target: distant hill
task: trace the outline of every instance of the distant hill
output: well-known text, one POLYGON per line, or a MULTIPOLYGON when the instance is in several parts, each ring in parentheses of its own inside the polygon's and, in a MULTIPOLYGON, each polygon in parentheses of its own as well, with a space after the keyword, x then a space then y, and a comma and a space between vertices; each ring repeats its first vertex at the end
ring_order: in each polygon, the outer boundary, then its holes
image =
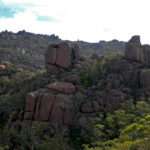
MULTIPOLYGON (((30 33, 23 30, 16 33, 6 31, 0 32, 0 62, 4 62, 7 61, 15 64, 19 66, 24 67, 36 68, 36 69, 45 67, 44 66, 44 54, 49 44, 61 42, 62 40, 57 36, 53 34, 51 35, 45 35, 30 33)), ((84 56, 90 56, 93 54, 103 55, 110 52, 122 52, 120 53, 124 52, 125 42, 121 42, 116 40, 113 40, 108 42, 104 41, 100 41, 99 43, 90 43, 82 41, 67 41, 69 42, 78 44, 80 48, 80 54, 84 56)))
POLYGON ((85 55, 90 56, 92 54, 104 55, 108 53, 123 53, 125 49, 125 42, 120 41, 116 40, 111 40, 113 41, 101 41, 97 43, 90 43, 82 41, 77 41, 77 43, 79 46, 81 50, 81 55, 85 55))

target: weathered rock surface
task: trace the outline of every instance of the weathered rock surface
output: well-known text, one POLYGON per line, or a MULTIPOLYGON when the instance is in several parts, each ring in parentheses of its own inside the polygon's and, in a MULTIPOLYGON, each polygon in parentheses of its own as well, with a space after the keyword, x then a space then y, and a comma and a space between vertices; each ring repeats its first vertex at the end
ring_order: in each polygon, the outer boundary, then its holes
POLYGON ((126 95, 122 92, 118 90, 113 89, 111 90, 107 90, 102 92, 100 97, 97 98, 97 100, 91 101, 87 101, 82 104, 81 103, 80 111, 83 113, 93 113, 102 111, 106 110, 104 111, 110 111, 116 109, 121 103, 125 101, 125 99, 126 95))
POLYGON ((133 61, 136 61, 144 64, 145 65, 150 66, 150 46, 148 45, 142 45, 140 41, 140 36, 133 36, 126 45, 125 56, 128 60, 129 59, 133 61))
POLYGON ((45 57, 46 65, 48 72, 52 73, 58 72, 53 70, 59 70, 59 68, 67 69, 71 67, 72 67, 73 64, 77 61, 79 57, 78 53, 79 49, 77 45, 69 45, 68 43, 62 42, 64 43, 57 44, 53 44, 49 46, 47 51, 46 52, 45 57))
POLYGON ((44 89, 38 91, 29 93, 26 100, 26 105, 24 118, 25 120, 40 121, 48 121, 53 124, 62 125, 71 125, 72 121, 73 113, 73 107, 72 96, 70 96, 63 94, 54 94, 50 92, 46 89, 44 89))
POLYGON ((141 60, 141 62, 149 66, 150 66, 150 45, 143 45, 142 49, 143 47, 143 56, 141 60))
POLYGON ((140 78, 141 84, 144 89, 150 89, 150 69, 142 69, 141 72, 140 78))
MULTIPOLYGON (((37 90, 39 91, 29 93, 26 100, 26 106, 24 118, 25 120, 42 121, 48 121, 54 124, 60 125, 64 125, 68 126, 72 123, 73 111, 73 98, 72 98, 76 91, 76 87, 72 84, 74 83, 69 82, 61 81, 61 78, 60 81, 56 81, 51 83, 47 85, 45 89, 37 90)), ((61 43, 57 44, 54 44, 49 46, 47 51, 45 55, 46 68, 49 73, 54 74, 66 69, 72 68, 75 63, 77 63, 79 57, 78 50, 78 46, 76 45, 70 45, 67 43, 61 43)))
POLYGON ((54 82, 56 83, 52 83, 47 86, 48 88, 48 89, 52 90, 66 94, 73 94, 76 90, 75 86, 71 83, 63 82, 54 82))
MULTIPOLYGON (((117 109, 124 103, 129 99, 136 100, 143 97, 145 98, 150 90, 150 69, 147 68, 150 64, 150 45, 141 45, 140 38, 139 36, 135 36, 127 43, 126 48, 125 57, 118 57, 109 61, 105 63, 104 73, 100 72, 102 76, 96 80, 89 87, 85 87, 81 82, 80 74, 83 67, 91 66, 93 65, 89 65, 95 61, 91 59, 84 61, 78 61, 78 51, 76 46, 71 46, 67 43, 63 43, 52 45, 50 45, 45 55, 46 59, 46 63, 47 71, 51 74, 47 74, 54 80, 43 89, 37 90, 39 91, 29 93, 26 100, 26 108, 24 116, 25 120, 40 121, 45 121, 61 126, 69 126, 75 123, 79 123, 81 126, 86 124, 88 120, 87 117, 91 118, 99 112, 111 112, 117 109)), ((92 76, 93 78, 96 76, 92 76)))
POLYGON ((140 41, 140 37, 139 36, 136 36, 132 37, 126 45, 126 49, 125 54, 126 54, 126 58, 136 61, 141 61, 142 53, 142 46, 140 41))
POLYGON ((104 109, 106 111, 110 111, 115 109, 119 107, 121 103, 125 102, 126 95, 121 90, 117 89, 109 89, 111 90, 106 90, 101 93, 101 97, 102 98, 98 99, 98 101, 102 109, 104 109))

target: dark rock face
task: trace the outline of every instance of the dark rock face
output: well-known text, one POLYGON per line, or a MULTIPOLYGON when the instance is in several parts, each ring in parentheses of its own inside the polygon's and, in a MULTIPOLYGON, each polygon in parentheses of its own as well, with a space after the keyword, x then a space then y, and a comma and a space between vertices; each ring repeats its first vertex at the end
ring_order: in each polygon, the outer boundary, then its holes
POLYGON ((139 81, 140 79, 140 83, 143 93, 143 95, 146 97, 143 99, 148 99, 146 98, 150 97, 150 69, 148 68, 144 68, 140 70, 140 77, 139 81))
POLYGON ((59 69, 67 69, 71 67, 72 67, 73 64, 77 61, 79 57, 78 53, 79 49, 77 45, 70 45, 66 43, 62 43, 58 44, 54 44, 49 46, 47 52, 46 50, 45 59, 47 70, 47 71, 51 73, 59 71, 59 69))
POLYGON ((143 45, 143 56, 141 61, 143 61, 141 62, 147 65, 150 66, 150 45, 143 45))
POLYGON ((102 92, 100 97, 96 98, 98 99, 94 101, 87 101, 82 104, 81 105, 80 111, 83 113, 93 113, 102 111, 106 110, 104 111, 110 111, 115 109, 119 107, 121 103, 125 101, 125 99, 126 95, 122 92, 118 90, 112 89, 111 90, 107 90, 102 92))
POLYGON ((136 45, 141 46, 140 36, 136 35, 134 36, 130 39, 128 43, 132 43, 136 45))
POLYGON ((145 89, 150 89, 150 69, 144 69, 140 71, 142 72, 141 73, 140 78, 141 84, 144 88, 145 89))
POLYGON ((25 120, 40 121, 48 121, 52 123, 53 124, 58 125, 67 126, 71 125, 72 121, 73 113, 73 107, 72 96, 64 94, 60 94, 60 93, 55 94, 52 92, 47 91, 49 90, 45 90, 43 89, 38 91, 29 93, 26 100, 26 106, 24 118, 25 120))
POLYGON ((121 103, 125 102, 126 98, 126 94, 121 91, 122 90, 116 89, 112 89, 108 90, 105 90, 105 91, 101 93, 101 97, 103 98, 98 99, 98 101, 100 105, 102 110, 104 109, 106 111, 110 111, 115 109, 119 107, 121 103))
POLYGON ((133 37, 132 37, 126 45, 126 51, 125 52, 126 58, 136 61, 141 61, 142 53, 142 48, 140 40, 140 37, 139 36, 135 36, 133 37))
POLYGON ((133 36, 126 45, 125 56, 128 59, 133 60, 131 61, 136 61, 144 64, 145 65, 150 66, 150 46, 148 45, 141 45, 140 38, 140 36, 133 36))

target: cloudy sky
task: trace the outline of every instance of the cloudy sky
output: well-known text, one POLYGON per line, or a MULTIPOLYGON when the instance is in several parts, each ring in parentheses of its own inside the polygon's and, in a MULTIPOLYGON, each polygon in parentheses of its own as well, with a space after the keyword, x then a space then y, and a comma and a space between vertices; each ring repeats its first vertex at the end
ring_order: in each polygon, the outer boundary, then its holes
POLYGON ((24 29, 27 31, 31 32, 47 34, 53 34, 59 35, 62 39, 77 40, 83 40, 92 42, 96 42, 100 40, 113 40, 111 39, 127 40, 133 35, 141 35, 143 43, 150 43, 150 0, 0 0, 0 31, 8 29, 7 30, 16 32, 24 29))

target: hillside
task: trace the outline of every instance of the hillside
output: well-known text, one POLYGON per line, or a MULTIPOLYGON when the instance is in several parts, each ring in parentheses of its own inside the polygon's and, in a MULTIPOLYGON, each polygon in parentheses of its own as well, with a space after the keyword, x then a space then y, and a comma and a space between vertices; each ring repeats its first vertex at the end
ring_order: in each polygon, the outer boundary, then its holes
POLYGON ((110 53, 102 57, 80 57, 80 46, 76 43, 72 43, 64 41, 49 45, 45 50, 44 61, 45 68, 32 70, 27 67, 22 69, 13 63, 0 64, 0 149, 3 150, 47 150, 51 149, 56 150, 149 150, 150 146, 150 79, 150 45, 142 45, 139 36, 133 36, 125 45, 125 54, 110 53))
MULTIPOLYGON (((62 41, 58 36, 52 35, 45 35, 35 34, 24 31, 20 31, 17 33, 10 32, 6 31, 0 33, 0 62, 8 61, 22 67, 34 68, 38 69, 39 68, 44 68, 44 57, 45 51, 47 48, 49 44, 61 42, 62 41)), ((102 41, 98 43, 91 43, 79 41, 75 42, 68 41, 68 43, 76 43, 79 45, 80 49, 80 54, 84 56, 90 56, 93 54, 103 55, 112 52, 124 52, 124 48, 125 44, 124 42, 120 42, 116 40, 115 40, 108 42, 102 41)))
POLYGON ((79 45, 80 49, 80 54, 84 56, 84 55, 87 56, 91 56, 93 54, 98 54, 99 56, 108 54, 109 53, 124 53, 125 49, 125 42, 120 41, 116 40, 111 40, 113 41, 100 41, 97 43, 90 43, 82 41, 77 41, 76 43, 79 45))

